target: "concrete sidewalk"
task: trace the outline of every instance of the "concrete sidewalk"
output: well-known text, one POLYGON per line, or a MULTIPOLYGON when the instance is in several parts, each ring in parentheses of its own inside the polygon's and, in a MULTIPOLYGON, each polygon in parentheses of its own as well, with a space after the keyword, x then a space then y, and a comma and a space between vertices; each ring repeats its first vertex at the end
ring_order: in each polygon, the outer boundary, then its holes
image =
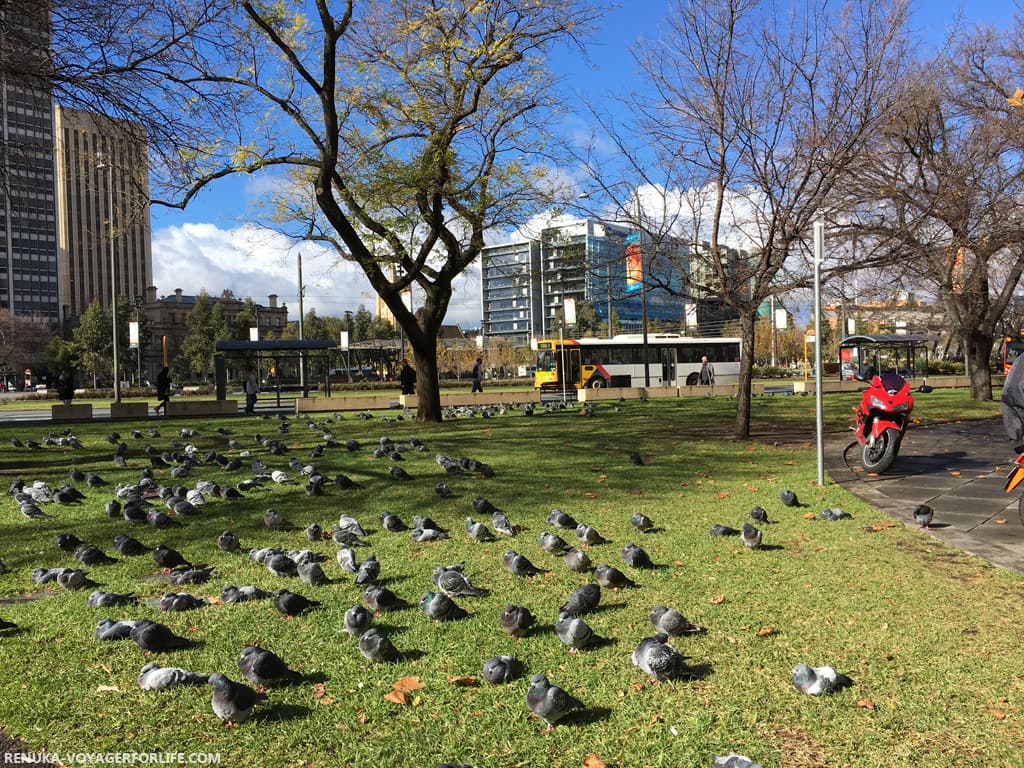
POLYGON ((892 468, 882 475, 867 476, 860 467, 860 446, 855 443, 852 433, 830 436, 826 443, 825 468, 832 480, 879 509, 914 527, 912 511, 917 504, 927 504, 934 509, 934 520, 929 532, 938 539, 1001 567, 1024 573, 1024 526, 1017 512, 1022 490, 1007 495, 1002 489, 1015 455, 1006 438, 1000 419, 912 425, 904 437, 900 453, 892 468))

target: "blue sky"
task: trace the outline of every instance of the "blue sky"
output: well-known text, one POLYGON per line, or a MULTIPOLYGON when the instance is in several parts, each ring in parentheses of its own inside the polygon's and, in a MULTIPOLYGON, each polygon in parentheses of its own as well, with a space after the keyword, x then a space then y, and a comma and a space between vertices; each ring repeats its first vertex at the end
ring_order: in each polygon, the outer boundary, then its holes
MULTIPOLYGON (((213 295, 230 288, 239 297, 251 296, 263 304, 271 293, 289 305, 291 319, 298 319, 297 252, 302 252, 306 311, 314 307, 319 314, 339 316, 362 305, 375 312, 375 298, 360 271, 352 264, 335 265, 320 249, 311 245, 294 246, 273 234, 251 227, 255 202, 266 193, 268 180, 257 176, 225 179, 198 196, 185 211, 152 208, 154 282, 160 294, 172 294, 177 287, 193 294, 205 289, 213 295)), ((656 40, 666 9, 675 3, 664 0, 622 0, 621 7, 610 12, 589 48, 586 59, 576 55, 562 55, 553 61, 554 70, 564 77, 564 88, 597 104, 613 94, 622 94, 639 84, 630 48, 637 40, 656 40)), ((1009 0, 977 0, 968 3, 957 0, 915 0, 913 22, 925 44, 940 44, 961 13, 967 24, 1011 25, 1014 6, 1009 0)), ((447 320, 468 329, 477 327, 480 319, 479 283, 472 271, 458 282, 447 320)))

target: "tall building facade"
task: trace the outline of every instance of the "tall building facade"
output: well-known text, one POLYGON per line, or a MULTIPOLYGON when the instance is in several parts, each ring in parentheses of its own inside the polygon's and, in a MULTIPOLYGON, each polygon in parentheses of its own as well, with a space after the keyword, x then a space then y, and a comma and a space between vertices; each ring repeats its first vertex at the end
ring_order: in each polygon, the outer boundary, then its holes
MULTIPOLYGON (((0 68, 0 306, 17 315, 43 318, 56 323, 61 320, 58 257, 58 227, 56 195, 53 100, 52 92, 40 78, 5 74, 9 68, 0 68)), ((39 2, 38 13, 31 16, 0 5, 0 22, 5 28, 5 54, 18 58, 26 72, 32 69, 31 62, 38 62, 37 72, 45 71, 44 62, 50 39, 48 4, 39 2)))
POLYGON ((629 227, 593 219, 585 219, 543 229, 537 237, 486 247, 482 255, 482 330, 485 337, 505 337, 518 343, 557 334, 564 318, 565 299, 573 299, 579 312, 584 304, 592 307, 597 320, 607 323, 610 316, 617 320, 622 331, 640 330, 645 311, 649 326, 655 321, 668 330, 678 330, 683 319, 688 250, 680 243, 654 248, 647 238, 637 237, 629 227), (631 236, 637 240, 632 252, 638 253, 642 267, 647 270, 647 280, 635 281, 626 259, 631 236))
POLYGON ((70 318, 81 316, 94 300, 109 308, 113 294, 118 299, 141 300, 152 281, 152 260, 146 135, 139 125, 79 110, 59 107, 56 111, 58 206, 60 213, 59 257, 61 294, 64 310, 70 318))

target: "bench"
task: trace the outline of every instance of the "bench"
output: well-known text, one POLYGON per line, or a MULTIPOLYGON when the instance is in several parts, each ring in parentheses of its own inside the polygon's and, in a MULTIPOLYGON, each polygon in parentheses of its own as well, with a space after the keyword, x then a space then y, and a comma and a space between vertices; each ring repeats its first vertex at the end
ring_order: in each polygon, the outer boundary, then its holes
POLYGON ((762 396, 791 395, 795 394, 795 389, 792 383, 787 384, 769 385, 764 386, 762 392, 762 396))

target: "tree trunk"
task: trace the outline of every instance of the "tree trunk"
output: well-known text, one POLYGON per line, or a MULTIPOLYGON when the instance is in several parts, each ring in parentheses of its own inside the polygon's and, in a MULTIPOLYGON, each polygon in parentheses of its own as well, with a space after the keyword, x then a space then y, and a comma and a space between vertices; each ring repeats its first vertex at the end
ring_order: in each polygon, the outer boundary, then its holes
POLYGON ((970 380, 971 396, 973 400, 989 401, 993 400, 990 364, 990 356, 994 341, 991 335, 980 333, 976 329, 966 333, 963 339, 963 344, 966 366, 970 380))
POLYGON ((754 349, 755 312, 751 311, 745 311, 740 314, 741 342, 740 371, 736 402, 737 406, 734 428, 734 438, 745 440, 750 437, 750 421, 751 389, 754 349))
POLYGON ((413 351, 416 373, 417 421, 424 422, 442 422, 442 411, 440 403, 439 380, 436 347, 436 340, 419 337, 424 347, 410 339, 410 345, 413 351))

